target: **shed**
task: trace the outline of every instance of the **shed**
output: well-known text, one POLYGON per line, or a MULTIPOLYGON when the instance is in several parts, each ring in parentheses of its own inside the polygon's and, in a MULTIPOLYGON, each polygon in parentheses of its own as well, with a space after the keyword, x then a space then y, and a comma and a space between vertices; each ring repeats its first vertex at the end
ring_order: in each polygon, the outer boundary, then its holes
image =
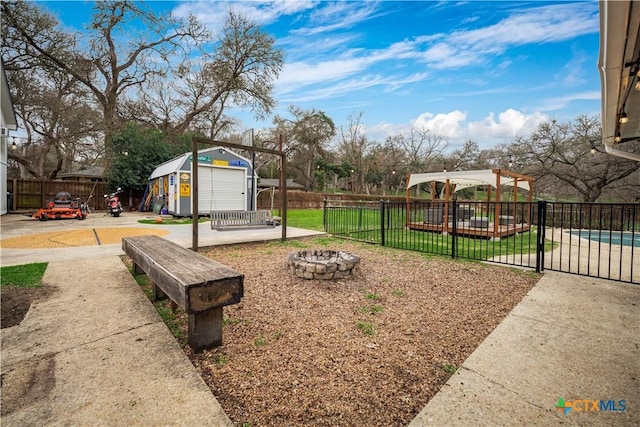
MULTIPOLYGON (((255 193, 257 176, 255 175, 249 160, 226 148, 220 147, 212 147, 198 151, 198 215, 209 215, 212 211, 225 210, 254 210, 256 205, 255 193)), ((145 200, 145 205, 152 201, 154 210, 166 209, 167 213, 176 216, 192 216, 192 206, 193 184, 191 179, 192 175, 192 153, 188 152, 158 166, 149 177, 149 190, 145 200)))

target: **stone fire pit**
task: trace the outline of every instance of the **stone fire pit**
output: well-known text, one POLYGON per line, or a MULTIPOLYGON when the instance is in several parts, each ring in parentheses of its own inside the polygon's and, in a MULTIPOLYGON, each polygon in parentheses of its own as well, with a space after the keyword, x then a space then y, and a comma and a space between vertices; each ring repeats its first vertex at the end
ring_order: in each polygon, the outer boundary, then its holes
POLYGON ((360 258, 350 253, 340 251, 321 249, 312 249, 291 253, 289 256, 288 263, 289 271, 297 277, 308 279, 327 280, 348 278, 354 276, 357 272, 360 262, 360 258))

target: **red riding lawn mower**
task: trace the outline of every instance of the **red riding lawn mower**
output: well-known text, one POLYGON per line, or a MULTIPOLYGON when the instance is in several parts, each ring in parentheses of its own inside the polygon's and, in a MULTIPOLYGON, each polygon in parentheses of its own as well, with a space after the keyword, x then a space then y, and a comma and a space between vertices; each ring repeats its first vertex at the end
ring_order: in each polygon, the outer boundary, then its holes
POLYGON ((47 207, 41 209, 32 215, 33 218, 37 218, 41 221, 46 221, 50 219, 76 219, 83 220, 88 216, 89 211, 87 202, 81 203, 79 199, 72 199, 71 195, 68 192, 62 191, 56 194, 54 200, 47 203, 47 207))

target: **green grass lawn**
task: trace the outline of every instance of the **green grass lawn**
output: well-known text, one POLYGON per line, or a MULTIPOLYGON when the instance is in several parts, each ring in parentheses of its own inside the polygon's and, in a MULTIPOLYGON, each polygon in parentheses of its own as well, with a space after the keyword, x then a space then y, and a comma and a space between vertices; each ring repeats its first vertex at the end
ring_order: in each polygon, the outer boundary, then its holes
POLYGON ((42 287, 42 278, 47 267, 48 263, 34 263, 15 266, 8 266, 0 268, 1 287, 8 286, 13 286, 29 288, 38 287, 42 287))
MULTIPOLYGON (((315 230, 319 231, 323 231, 323 209, 294 209, 292 210, 287 210, 287 225, 293 227, 315 230)), ((157 223, 154 217, 151 219, 142 219, 137 222, 144 224, 175 225, 192 224, 192 218, 163 218, 162 223, 157 223)), ((211 219, 207 217, 201 217, 199 220, 200 223, 207 222, 211 219)), ((273 214, 279 216, 279 213, 276 209, 273 214)))
MULTIPOLYGON (((323 209, 291 209, 287 211, 287 226, 319 231, 326 231, 332 234, 380 244, 380 210, 376 208, 349 209, 341 209, 333 211, 329 209, 328 230, 324 230, 324 214, 323 209)), ((404 211, 394 211, 386 218, 388 228, 385 237, 385 246, 451 256, 451 236, 445 236, 437 234, 405 229, 405 216, 404 211)), ((458 238, 457 252, 458 256, 479 259, 487 259, 501 255, 534 254, 536 238, 535 233, 530 231, 503 239, 498 242, 490 242, 486 239, 458 238)), ((191 223, 191 219, 176 219, 174 223, 166 219, 163 225, 191 223)), ((553 244, 547 240, 545 250, 553 250, 553 244)), ((279 216, 279 211, 274 209, 273 214, 279 216)), ((200 220, 208 221, 207 217, 200 220)), ((154 220, 148 220, 151 224, 154 220)))
MULTIPOLYGON (((323 231, 323 209, 291 209, 287 211, 287 226, 300 228, 319 231, 323 231)), ((275 215, 279 215, 279 211, 274 211, 275 215)))

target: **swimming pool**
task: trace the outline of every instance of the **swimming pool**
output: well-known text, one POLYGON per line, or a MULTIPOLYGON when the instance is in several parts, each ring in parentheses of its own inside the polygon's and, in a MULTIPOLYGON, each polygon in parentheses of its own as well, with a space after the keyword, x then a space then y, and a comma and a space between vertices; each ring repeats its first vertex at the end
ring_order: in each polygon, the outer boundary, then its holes
POLYGON ((632 232, 627 232, 603 230, 576 230, 574 231, 570 231, 571 234, 594 241, 610 244, 617 245, 631 246, 640 248, 640 232, 630 233, 632 232))

